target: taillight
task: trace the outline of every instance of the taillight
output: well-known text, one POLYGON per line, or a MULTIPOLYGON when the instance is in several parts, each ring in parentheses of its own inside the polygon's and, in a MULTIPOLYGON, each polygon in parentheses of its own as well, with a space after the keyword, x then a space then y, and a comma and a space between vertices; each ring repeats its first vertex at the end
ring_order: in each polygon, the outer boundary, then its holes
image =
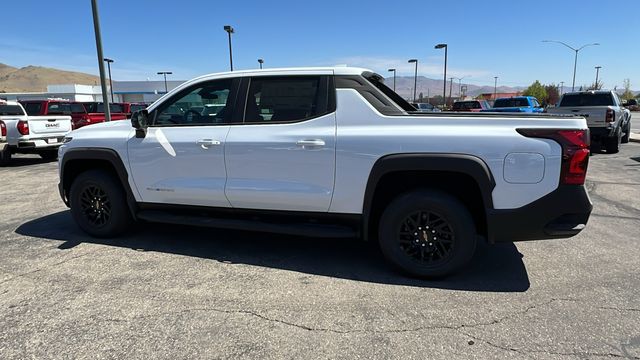
POLYGON ((589 130, 544 129, 516 129, 519 133, 527 137, 546 138, 554 140, 560 144, 562 148, 562 159, 560 184, 580 185, 584 184, 588 165, 589 155, 590 137, 589 130))
POLYGON ((2 121, 0 121, 0 136, 5 137, 7 136, 7 131, 6 124, 2 121))
POLYGON ((23 120, 19 120, 17 124, 17 128, 18 132, 22 135, 29 135, 29 127, 28 122, 23 120))
POLYGON ((609 123, 615 121, 615 113, 613 109, 607 109, 606 113, 605 122, 609 123))

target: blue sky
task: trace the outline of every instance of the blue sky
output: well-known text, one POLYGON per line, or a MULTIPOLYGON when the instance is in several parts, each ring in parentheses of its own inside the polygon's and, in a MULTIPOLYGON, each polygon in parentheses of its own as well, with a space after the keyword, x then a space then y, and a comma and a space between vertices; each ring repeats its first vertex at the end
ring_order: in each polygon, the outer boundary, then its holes
MULTIPOLYGON (((406 62, 410 58, 419 58, 419 74, 436 79, 442 76, 443 52, 432 48, 437 42, 449 43, 449 75, 459 77, 465 76, 464 83, 493 85, 493 76, 499 76, 499 85, 527 85, 537 79, 545 83, 565 81, 565 86, 571 85, 574 53, 561 45, 541 43, 545 39, 561 40, 577 47, 585 43, 600 42, 600 46, 586 48, 580 52, 576 85, 593 83, 596 65, 603 66, 600 76, 607 88, 621 87, 625 78, 630 78, 634 89, 640 89, 640 47, 637 42, 640 7, 637 0, 609 2, 592 0, 518 1, 345 1, 217 1, 183 0, 179 1, 99 0, 99 6, 105 55, 114 59, 113 76, 116 80, 160 79, 156 72, 160 70, 174 71, 173 79, 188 79, 201 74, 228 70, 228 44, 223 25, 230 24, 237 30, 233 37, 234 67, 238 69, 257 68, 257 58, 264 58, 266 67, 309 66, 344 64, 371 68, 387 76, 387 68, 396 67, 399 75, 413 75, 413 65, 406 62)), ((0 62, 15 66, 38 65, 98 74, 90 0, 67 0, 63 1, 21 0, 2 2, 0 30, 0 62)))

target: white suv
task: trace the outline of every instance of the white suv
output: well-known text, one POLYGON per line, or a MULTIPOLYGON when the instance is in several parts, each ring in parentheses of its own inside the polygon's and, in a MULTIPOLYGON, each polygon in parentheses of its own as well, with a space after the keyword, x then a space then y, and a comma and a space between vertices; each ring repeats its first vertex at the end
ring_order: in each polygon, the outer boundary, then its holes
POLYGON ((584 187, 589 151, 589 135, 584 118, 510 114, 421 113, 382 83, 382 77, 365 69, 340 67, 328 68, 275 69, 221 73, 196 78, 171 91, 148 108, 134 114, 131 124, 122 122, 100 124, 73 131, 60 151, 60 192, 79 226, 92 236, 109 237, 122 233, 132 221, 138 220, 327 237, 360 237, 378 242, 385 256, 396 266, 415 276, 436 277, 452 273, 470 260, 479 238, 495 242, 571 237, 586 225, 592 206, 584 187), (203 116, 202 107, 220 107, 215 113, 203 116))

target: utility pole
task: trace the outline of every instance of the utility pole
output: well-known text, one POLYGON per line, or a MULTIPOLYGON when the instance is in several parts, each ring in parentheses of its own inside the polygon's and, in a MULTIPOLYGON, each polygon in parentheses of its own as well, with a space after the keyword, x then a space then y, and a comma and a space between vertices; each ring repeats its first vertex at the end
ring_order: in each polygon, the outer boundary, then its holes
POLYGON ((562 96, 563 95, 564 81, 561 81, 560 84, 561 84, 560 87, 560 96, 562 96))
POLYGON ((452 87, 454 78, 452 76, 450 79, 450 84, 449 99, 448 103, 451 103, 452 99, 452 87))
POLYGON ((596 71, 596 77, 595 84, 596 90, 599 90, 598 80, 599 78, 599 70, 603 67, 601 66, 597 66, 595 67, 596 71))
POLYGON ((415 63, 414 82, 413 97, 413 101, 414 103, 416 102, 416 98, 417 80, 417 76, 418 60, 416 59, 412 59, 408 60, 408 63, 415 63))
POLYGON ((494 101, 497 97, 497 82, 498 76, 494 76, 494 94, 493 99, 494 101))
POLYGON ((98 60, 101 85, 102 96, 104 105, 105 121, 111 121, 111 116, 109 104, 109 100, 107 94, 106 81, 105 76, 102 45, 98 11, 97 0, 91 0, 94 28, 95 37, 96 41, 96 45, 98 60))

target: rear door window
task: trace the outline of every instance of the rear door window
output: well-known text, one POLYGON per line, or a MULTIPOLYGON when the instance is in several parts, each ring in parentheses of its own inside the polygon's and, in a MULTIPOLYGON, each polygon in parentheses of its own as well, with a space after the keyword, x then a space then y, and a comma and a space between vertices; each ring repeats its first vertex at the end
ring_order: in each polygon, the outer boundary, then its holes
POLYGON ((245 107, 244 118, 244 123, 283 122, 293 122, 313 118, 325 113, 326 107, 326 95, 322 96, 320 76, 290 76, 286 77, 257 77, 251 79, 245 107))

